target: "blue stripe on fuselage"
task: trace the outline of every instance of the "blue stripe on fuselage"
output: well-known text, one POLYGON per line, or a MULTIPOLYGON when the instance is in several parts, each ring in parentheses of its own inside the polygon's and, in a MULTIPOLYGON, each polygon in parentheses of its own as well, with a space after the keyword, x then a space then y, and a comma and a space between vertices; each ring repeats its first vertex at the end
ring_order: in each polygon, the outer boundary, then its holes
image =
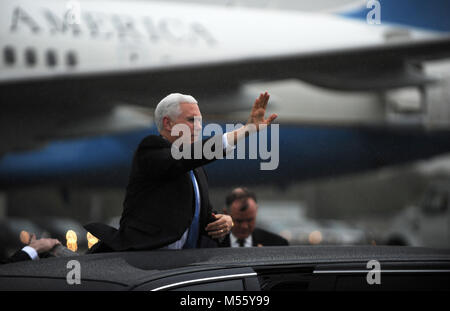
MULTIPOLYGON (((223 186, 261 184, 285 184, 315 178, 352 173, 412 161, 450 152, 450 131, 438 131, 432 132, 411 129, 397 130, 378 128, 300 126, 281 124, 279 134, 279 165, 275 171, 260 171, 260 162, 269 160, 248 160, 248 153, 245 160, 219 160, 205 166, 210 176, 210 185, 223 186)), ((46 184, 107 187, 112 186, 125 187, 128 179, 133 154, 142 138, 149 134, 156 134, 155 127, 131 133, 68 141, 55 142, 40 150, 28 152, 7 154, 0 160, 0 187, 18 187, 26 185, 46 184)))
MULTIPOLYGON (((450 1, 446 0, 430 0, 426 1, 422 0, 377 0, 380 4, 381 18, 381 24, 385 23, 391 23, 398 24, 420 28, 426 30, 446 32, 450 32, 450 1)), ((365 4, 362 7, 339 13, 339 15, 351 18, 361 19, 365 21, 369 12, 375 7, 373 6, 367 8, 365 4)))

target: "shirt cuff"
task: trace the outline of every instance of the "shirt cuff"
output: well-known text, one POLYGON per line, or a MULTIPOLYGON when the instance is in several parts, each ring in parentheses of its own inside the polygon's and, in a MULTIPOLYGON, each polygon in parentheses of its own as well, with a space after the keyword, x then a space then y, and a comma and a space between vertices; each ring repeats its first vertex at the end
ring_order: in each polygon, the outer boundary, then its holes
POLYGON ((22 251, 26 252, 32 260, 38 260, 39 258, 38 254, 35 249, 29 246, 26 246, 22 248, 22 251))
POLYGON ((223 149, 227 151, 227 152, 235 149, 236 147, 237 146, 232 146, 228 144, 227 133, 224 133, 222 137, 223 149))

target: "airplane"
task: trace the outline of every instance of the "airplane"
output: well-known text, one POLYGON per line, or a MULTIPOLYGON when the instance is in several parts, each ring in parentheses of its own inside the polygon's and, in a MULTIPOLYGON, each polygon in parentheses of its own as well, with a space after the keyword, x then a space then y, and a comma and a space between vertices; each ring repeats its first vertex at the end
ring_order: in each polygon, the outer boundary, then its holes
MULTIPOLYGON (((417 91, 415 115, 426 113, 429 100, 427 90, 441 81, 426 74, 422 62, 448 58, 450 54, 450 26, 444 17, 450 6, 446 1, 364 1, 364 7, 334 14, 276 11, 252 8, 211 6, 189 3, 91 1, 65 2, 50 0, 1 2, 0 37, 3 60, 0 64, 0 97, 2 104, 0 130, 0 187, 5 188, 33 184, 51 183, 55 184, 121 186, 125 184, 133 151, 142 137, 156 131, 148 112, 142 107, 153 107, 164 95, 175 90, 195 95, 206 118, 223 124, 249 110, 252 100, 246 87, 251 83, 289 79, 297 79, 334 96, 360 96, 386 110, 386 98, 391 92, 404 89, 417 91), (368 18, 376 15, 377 3, 381 5, 381 25, 368 18), (71 140, 66 138, 101 134, 105 135, 71 140), (408 18, 412 13, 419 14, 418 18, 408 18), (49 144, 42 144, 58 138, 62 139, 49 144)), ((426 158, 450 151, 449 131, 446 127, 431 131, 417 124, 389 123, 384 119, 364 123, 300 122, 285 117, 280 119, 280 161, 276 176, 272 172, 259 172, 259 163, 247 160, 219 161, 208 166, 215 175, 212 185, 227 185, 238 182, 248 184, 271 181, 275 184, 354 172, 426 158)))

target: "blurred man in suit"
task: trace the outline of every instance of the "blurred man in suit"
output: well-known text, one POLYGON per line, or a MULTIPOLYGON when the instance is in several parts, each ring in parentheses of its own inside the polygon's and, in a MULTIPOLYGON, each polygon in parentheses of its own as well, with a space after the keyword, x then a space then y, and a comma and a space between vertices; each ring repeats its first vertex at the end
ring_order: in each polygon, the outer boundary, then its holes
POLYGON ((288 245, 288 241, 280 236, 259 228, 255 228, 258 207, 256 197, 254 193, 245 188, 235 188, 226 198, 227 211, 232 217, 234 224, 230 234, 224 238, 220 245, 222 247, 241 247, 264 246, 284 246, 288 245))

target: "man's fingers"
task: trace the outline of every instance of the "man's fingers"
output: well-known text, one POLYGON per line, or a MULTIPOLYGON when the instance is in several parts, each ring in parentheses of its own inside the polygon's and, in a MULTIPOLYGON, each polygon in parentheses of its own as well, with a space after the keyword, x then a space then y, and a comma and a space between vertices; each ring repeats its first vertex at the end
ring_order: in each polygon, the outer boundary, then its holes
POLYGON ((229 233, 231 229, 227 220, 229 218, 224 216, 226 215, 221 215, 220 219, 212 223, 208 224, 206 228, 205 229, 210 237, 215 239, 223 237, 229 233))
POLYGON ((211 223, 206 226, 205 230, 208 231, 222 230, 227 228, 226 222, 218 222, 220 223, 213 222, 215 223, 211 223))
POLYGON ((225 215, 217 215, 215 216, 220 218, 219 219, 213 222, 208 224, 205 228, 205 231, 213 232, 218 231, 228 232, 230 228, 229 228, 228 224, 227 219, 226 217, 222 217, 225 215))
POLYGON ((267 120, 267 124, 271 124, 277 117, 277 114, 272 114, 267 120))
POLYGON ((263 99, 263 94, 259 94, 261 95, 256 99, 254 104, 253 106, 253 110, 255 110, 261 107, 261 103, 263 99))
POLYGON ((269 100, 270 96, 266 91, 265 93, 261 93, 260 95, 255 101, 253 108, 254 111, 259 109, 261 108, 265 110, 269 100))
POLYGON ((205 227, 206 232, 207 231, 216 230, 217 228, 216 229, 217 225, 216 222, 214 222, 209 224, 205 227))
POLYGON ((265 93, 265 98, 264 96, 263 106, 262 106, 264 109, 265 110, 267 106, 270 96, 266 91, 265 93))
POLYGON ((266 92, 263 94, 263 98, 261 103, 261 107, 264 109, 266 108, 270 95, 266 92))
POLYGON ((212 231, 214 232, 209 232, 208 235, 213 238, 218 238, 222 237, 226 235, 226 233, 218 231, 212 231))
POLYGON ((222 214, 218 214, 214 216, 216 220, 215 220, 207 225, 211 225, 219 223, 221 221, 223 221, 223 219, 221 219, 223 215, 222 214))

